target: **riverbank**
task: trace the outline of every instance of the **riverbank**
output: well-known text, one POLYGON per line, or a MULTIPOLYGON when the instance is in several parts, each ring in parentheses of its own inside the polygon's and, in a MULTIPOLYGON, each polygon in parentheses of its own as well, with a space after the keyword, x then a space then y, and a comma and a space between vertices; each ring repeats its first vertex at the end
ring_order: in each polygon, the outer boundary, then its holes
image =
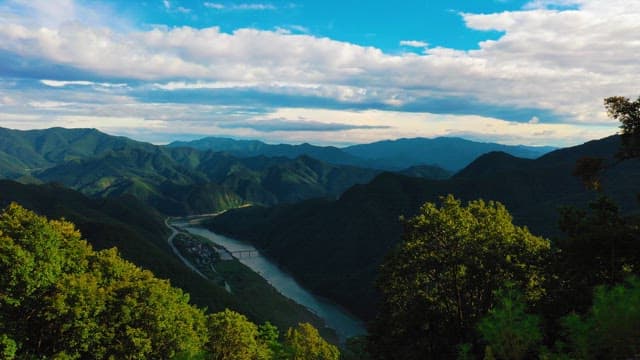
MULTIPOLYGON (((367 334, 364 324, 358 319, 339 306, 327 300, 314 295, 299 285, 291 275, 283 271, 274 263, 262 256, 251 256, 238 259, 240 263, 244 264, 262 277, 281 294, 295 302, 304 306, 323 319, 330 328, 335 329, 342 342, 349 337, 367 334)), ((250 244, 216 234, 205 228, 198 226, 196 222, 178 224, 181 229, 199 237, 204 238, 227 249, 230 253, 239 252, 248 252, 260 254, 258 250, 250 244)))
POLYGON ((225 249, 207 239, 185 231, 183 227, 192 225, 179 218, 165 222, 172 232, 168 240, 176 255, 193 271, 207 279, 214 285, 224 288, 242 307, 243 313, 256 323, 271 322, 283 331, 290 327, 295 327, 298 323, 307 322, 318 328, 325 339, 336 344, 340 343, 337 334, 326 326, 325 322, 318 316, 305 307, 283 295, 278 291, 261 276, 235 258, 225 249))

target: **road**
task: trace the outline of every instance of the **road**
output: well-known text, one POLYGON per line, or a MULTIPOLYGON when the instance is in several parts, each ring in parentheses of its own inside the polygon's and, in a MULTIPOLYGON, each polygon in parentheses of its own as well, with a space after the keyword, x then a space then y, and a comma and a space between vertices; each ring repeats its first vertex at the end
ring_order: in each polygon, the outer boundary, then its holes
POLYGON ((182 231, 180 231, 172 225, 169 224, 169 218, 165 218, 165 224, 172 232, 167 241, 175 255, 180 258, 183 263, 193 271, 199 275, 203 278, 209 280, 208 277, 203 274, 185 258, 183 257, 173 243, 173 239, 182 231))

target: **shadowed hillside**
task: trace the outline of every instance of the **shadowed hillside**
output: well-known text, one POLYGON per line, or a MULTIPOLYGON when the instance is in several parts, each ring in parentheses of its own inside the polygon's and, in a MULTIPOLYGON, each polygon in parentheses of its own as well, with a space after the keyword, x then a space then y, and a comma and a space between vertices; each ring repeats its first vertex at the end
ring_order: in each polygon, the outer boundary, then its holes
MULTIPOLYGON (((412 216, 424 201, 436 201, 440 196, 451 193, 465 201, 480 198, 501 201, 511 211, 517 224, 530 226, 532 233, 550 236, 557 234, 558 207, 566 205, 584 206, 596 195, 586 191, 580 181, 571 175, 576 160, 586 155, 606 157, 612 162, 612 157, 619 147, 619 138, 613 136, 575 147, 555 151, 535 160, 520 159, 503 153, 491 153, 481 157, 450 179, 439 181, 412 178, 390 173, 381 174, 368 184, 354 186, 335 201, 309 201, 293 205, 264 208, 256 207, 231 211, 213 220, 210 225, 213 230, 254 242, 292 272, 303 283, 319 293, 337 301, 365 318, 371 318, 375 309, 372 283, 375 278, 378 266, 386 254, 400 239, 401 227, 398 219, 399 215, 412 216)), ((602 181, 607 193, 620 204, 623 212, 638 211, 638 206, 628 196, 640 191, 640 161, 633 160, 621 163, 607 171, 602 181)))

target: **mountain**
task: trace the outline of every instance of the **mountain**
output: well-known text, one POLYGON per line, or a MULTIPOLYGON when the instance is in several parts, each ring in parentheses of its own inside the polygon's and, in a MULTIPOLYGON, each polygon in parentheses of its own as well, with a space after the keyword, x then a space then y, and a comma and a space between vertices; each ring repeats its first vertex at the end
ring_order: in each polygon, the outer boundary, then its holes
POLYGON ((453 175, 452 172, 446 170, 439 166, 433 165, 417 165, 395 172, 399 174, 411 177, 416 177, 435 180, 441 180, 449 178, 453 175))
POLYGON ((479 156, 494 151, 501 151, 521 158, 536 158, 555 149, 551 147, 536 147, 519 145, 515 146, 504 145, 493 143, 485 143, 472 141, 460 138, 446 137, 431 138, 416 138, 380 141, 368 144, 354 145, 341 149, 348 154, 384 165, 384 169, 397 169, 426 164, 434 164, 451 171, 456 171, 466 166, 479 156))
POLYGON ((199 277, 184 266, 172 253, 166 240, 170 233, 164 223, 164 219, 158 212, 131 196, 125 196, 106 199, 91 199, 80 193, 54 184, 43 185, 23 184, 8 180, 0 180, 0 206, 4 207, 11 202, 16 202, 25 207, 53 219, 64 218, 75 223, 83 235, 97 250, 116 247, 124 258, 152 271, 159 277, 172 279, 173 284, 184 289, 190 293, 194 302, 217 309, 235 305, 233 301, 224 290, 204 283, 199 277))
POLYGON ((314 197, 336 197, 350 186, 370 181, 380 171, 349 166, 328 164, 305 155, 294 158, 261 156, 240 158, 224 153, 180 147, 163 147, 108 135, 93 129, 71 129, 55 128, 43 130, 20 131, 0 128, 0 178, 14 179, 24 183, 36 183, 55 182, 80 191, 92 197, 106 197, 132 195, 166 214, 175 215, 218 211, 249 203, 268 205, 298 201, 314 197))
MULTIPOLYGON (((412 216, 425 201, 437 201, 439 197, 450 193, 465 201, 480 198, 503 202, 514 217, 514 222, 519 225, 527 225, 535 235, 557 236, 558 207, 567 205, 584 206, 597 195, 586 190, 580 181, 571 175, 576 160, 585 156, 607 157, 609 164, 615 164, 613 157, 620 144, 619 137, 613 136, 574 147, 555 151, 536 159, 521 159, 502 152, 494 152, 483 155, 451 178, 446 180, 432 180, 408 177, 391 173, 383 173, 367 184, 353 186, 335 201, 316 200, 271 208, 255 207, 233 210, 214 218, 208 225, 214 231, 252 242, 293 274, 308 288, 341 304, 365 319, 371 319, 375 311, 375 292, 373 286, 378 267, 384 257, 400 240, 402 228, 398 216, 412 216)), ((640 211, 634 195, 640 192, 640 160, 629 160, 612 166, 602 179, 603 187, 625 213, 640 211)))
POLYGON ((183 153, 178 156, 179 149, 172 151, 156 148, 151 151, 132 149, 110 152, 102 157, 69 161, 34 174, 38 179, 48 182, 58 182, 91 196, 100 197, 118 196, 126 194, 133 195, 165 213, 175 215, 217 211, 239 206, 245 203, 269 205, 294 202, 315 197, 335 197, 354 184, 370 181, 379 171, 329 164, 307 157, 300 157, 296 159, 258 157, 239 159, 223 153, 205 152, 195 152, 187 156, 183 153))
MULTIPOLYGON (((247 283, 246 290, 236 289, 237 292, 248 291, 259 295, 265 304, 257 304, 253 299, 230 293, 222 286, 213 281, 203 279, 184 265, 173 253, 167 241, 170 232, 164 222, 164 217, 154 209, 133 197, 128 195, 103 199, 91 199, 80 193, 54 184, 41 185, 23 184, 8 180, 0 180, 0 207, 5 207, 11 202, 16 202, 23 206, 51 219, 64 218, 76 224, 82 235, 97 250, 116 247, 123 258, 151 271, 158 277, 170 280, 172 285, 179 287, 189 293, 191 302, 214 312, 230 308, 245 314, 255 321, 260 322, 269 321, 282 328, 294 326, 301 321, 312 321, 317 326, 321 326, 316 316, 281 295, 255 274, 235 270, 232 276, 247 283)), ((229 261, 226 266, 230 268, 241 266, 229 261)))
POLYGON ((135 141, 127 138, 108 135, 93 129, 76 129, 54 128, 39 130, 31 130, 25 131, 0 128, 0 176, 7 178, 17 178, 30 175, 34 171, 40 170, 62 162, 91 157, 102 156, 110 151, 128 148, 133 148, 151 150, 154 146, 150 144, 135 141))
POLYGON ((306 143, 297 145, 283 144, 274 145, 255 140, 237 140, 228 138, 212 137, 206 137, 201 139, 190 141, 176 141, 166 145, 173 148, 180 147, 188 147, 204 151, 210 150, 217 152, 225 152, 231 155, 239 157, 254 157, 258 156, 275 157, 283 157, 293 159, 302 156, 308 156, 332 164, 351 165, 363 167, 375 167, 374 163, 353 156, 336 147, 328 146, 317 146, 306 143))
POLYGON ((391 171, 396 171, 415 166, 436 165, 450 171, 455 171, 459 170, 481 155, 493 151, 502 151, 522 158, 536 158, 555 149, 551 147, 511 146, 492 143, 483 143, 457 138, 441 137, 432 139, 420 138, 390 140, 339 148, 329 146, 325 147, 307 144, 293 145, 283 144, 273 145, 254 140, 236 140, 228 138, 208 137, 197 140, 184 142, 180 141, 171 143, 167 147, 187 147, 203 150, 226 152, 234 156, 243 157, 261 156, 294 158, 304 155, 312 157, 329 163, 351 165, 391 171))

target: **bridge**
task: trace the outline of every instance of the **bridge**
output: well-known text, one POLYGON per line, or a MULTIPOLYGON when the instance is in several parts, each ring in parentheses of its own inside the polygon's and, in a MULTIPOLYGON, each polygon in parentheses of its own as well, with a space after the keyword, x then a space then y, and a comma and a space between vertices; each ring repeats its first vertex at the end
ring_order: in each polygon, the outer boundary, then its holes
POLYGON ((229 253, 233 255, 235 257, 239 259, 248 258, 259 257, 260 255, 258 251, 256 250, 237 250, 235 251, 230 251, 229 253))

